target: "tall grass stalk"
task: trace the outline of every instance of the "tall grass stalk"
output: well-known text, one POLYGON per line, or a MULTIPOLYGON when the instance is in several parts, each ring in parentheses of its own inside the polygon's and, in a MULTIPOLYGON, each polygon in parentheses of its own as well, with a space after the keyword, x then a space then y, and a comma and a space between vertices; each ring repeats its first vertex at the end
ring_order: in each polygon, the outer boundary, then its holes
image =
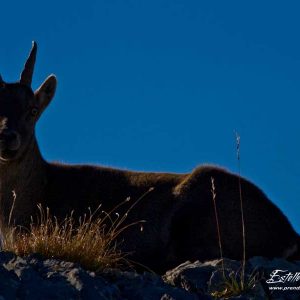
POLYGON ((243 199, 242 195, 241 176, 240 157, 240 135, 236 132, 236 149, 238 168, 238 180, 239 190, 240 206, 241 214, 242 230, 243 250, 242 266, 241 275, 241 282, 242 290, 244 287, 245 272, 246 256, 246 243, 245 224, 244 218, 243 199))
POLYGON ((12 193, 13 198, 13 202, 10 210, 8 222, 8 226, 11 226, 11 223, 13 211, 15 206, 16 198, 17 198, 15 190, 13 190, 12 193))
POLYGON ((224 280, 222 288, 216 291, 211 291, 211 295, 216 298, 227 299, 231 297, 240 295, 246 290, 251 290, 254 286, 260 279, 259 272, 254 271, 247 278, 245 281, 246 248, 246 242, 245 225, 243 204, 242 189, 241 178, 240 155, 240 136, 236 132, 236 139, 238 170, 238 179, 239 193, 242 229, 243 251, 242 266, 240 270, 241 271, 237 271, 233 274, 225 275, 221 241, 220 228, 217 211, 216 200, 216 191, 214 179, 215 178, 211 177, 211 189, 214 206, 216 220, 220 252, 221 257, 222 261, 222 272, 224 280))
POLYGON ((215 178, 211 177, 211 186, 212 198, 214 206, 214 211, 216 220, 217 230, 218 240, 220 255, 222 267, 222 271, 224 279, 225 279, 225 273, 224 266, 223 255, 221 239, 220 229, 219 220, 217 212, 216 199, 216 192, 214 179, 215 178))

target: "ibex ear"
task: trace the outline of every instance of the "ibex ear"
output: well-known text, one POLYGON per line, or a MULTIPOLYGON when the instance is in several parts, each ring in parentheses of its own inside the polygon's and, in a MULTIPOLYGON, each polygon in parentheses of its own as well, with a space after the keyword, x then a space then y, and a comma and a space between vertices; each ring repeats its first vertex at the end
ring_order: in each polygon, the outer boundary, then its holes
POLYGON ((55 75, 50 75, 41 85, 35 92, 35 97, 38 103, 39 109, 41 113, 47 106, 50 102, 54 96, 56 88, 57 82, 55 75))

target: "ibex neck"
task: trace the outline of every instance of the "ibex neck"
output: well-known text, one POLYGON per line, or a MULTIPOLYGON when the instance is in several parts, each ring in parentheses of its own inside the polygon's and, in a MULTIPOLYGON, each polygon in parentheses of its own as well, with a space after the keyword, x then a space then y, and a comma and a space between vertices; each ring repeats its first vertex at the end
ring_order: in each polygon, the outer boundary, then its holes
POLYGON ((24 217, 24 210, 28 213, 26 217, 30 218, 30 216, 38 203, 42 201, 43 189, 46 183, 45 164, 46 164, 41 155, 35 138, 35 136, 29 146, 20 158, 7 164, 0 164, 0 205, 2 217, 6 221, 13 203, 13 192, 16 196, 16 201, 13 215, 15 220, 18 220, 24 217))
POLYGON ((3 181, 12 180, 16 183, 22 182, 27 179, 33 175, 37 172, 39 172, 41 167, 43 167, 45 162, 42 157, 37 144, 35 136, 32 141, 22 155, 17 159, 8 163, 0 164, 0 183, 3 181))

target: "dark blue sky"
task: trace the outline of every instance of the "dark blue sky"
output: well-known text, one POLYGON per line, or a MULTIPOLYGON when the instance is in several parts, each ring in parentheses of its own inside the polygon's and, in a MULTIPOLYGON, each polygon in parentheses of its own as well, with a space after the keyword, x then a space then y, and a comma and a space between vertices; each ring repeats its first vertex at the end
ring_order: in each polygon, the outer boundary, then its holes
POLYGON ((1 28, 0 71, 6 81, 16 81, 33 40, 39 43, 38 60, 33 84, 36 89, 49 73, 56 73, 59 83, 56 97, 38 124, 37 133, 42 152, 46 159, 66 162, 95 163, 123 168, 152 171, 188 172, 201 163, 213 163, 237 171, 234 130, 241 134, 241 166, 242 174, 259 185, 276 204, 285 212, 296 228, 300 232, 300 186, 299 182, 300 166, 298 155, 300 148, 299 134, 300 66, 299 17, 300 5, 298 1, 204 1, 165 0, 137 1, 118 1, 114 0, 65 2, 54 0, 46 3, 39 1, 6 1, 1 4, 1 28))

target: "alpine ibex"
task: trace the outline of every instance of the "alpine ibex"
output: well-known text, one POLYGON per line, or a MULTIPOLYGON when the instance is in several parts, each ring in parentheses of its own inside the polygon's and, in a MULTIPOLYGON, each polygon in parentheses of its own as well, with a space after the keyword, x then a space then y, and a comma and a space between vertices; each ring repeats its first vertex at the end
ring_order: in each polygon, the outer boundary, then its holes
MULTIPOLYGON (((53 74, 33 93, 31 85, 37 49, 35 41, 18 83, 6 83, 0 78, 0 207, 3 220, 7 222, 12 203, 12 191, 16 191, 17 197, 13 213, 13 218, 17 224, 27 224, 31 215, 35 215, 37 203, 41 203, 45 207, 49 207, 53 215, 62 217, 74 210, 78 216, 89 207, 95 209, 101 202, 103 210, 108 211, 129 196, 133 199, 137 199, 151 187, 155 189, 138 203, 130 213, 127 222, 146 220, 143 232, 136 226, 131 227, 124 233, 122 246, 124 250, 133 252, 133 259, 158 271, 163 271, 187 260, 205 260, 219 257, 218 241, 211 190, 211 178, 214 178, 221 234, 224 256, 235 259, 242 259, 242 232, 239 189, 239 177, 225 170, 211 166, 201 166, 188 174, 150 173, 128 171, 88 165, 68 165, 46 162, 40 153, 35 134, 35 124, 54 96, 57 82, 53 74)), ((260 189, 242 177, 241 182, 246 233, 246 251, 247 257, 258 255, 269 257, 299 257, 299 237, 281 211, 270 201, 260 189)))

